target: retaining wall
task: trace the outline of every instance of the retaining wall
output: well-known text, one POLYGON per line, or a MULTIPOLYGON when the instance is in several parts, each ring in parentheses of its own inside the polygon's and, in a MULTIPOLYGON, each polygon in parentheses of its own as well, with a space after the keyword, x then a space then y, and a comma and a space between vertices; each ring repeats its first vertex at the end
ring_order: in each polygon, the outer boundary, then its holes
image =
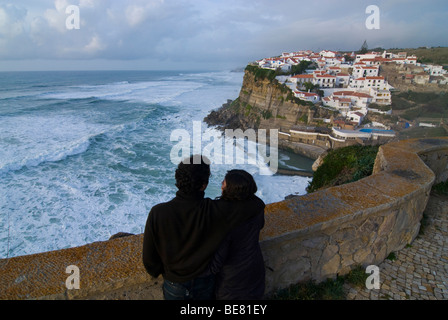
MULTIPOLYGON (((448 138, 416 139, 390 143, 380 147, 372 175, 356 182, 293 198, 266 206, 266 223, 261 235, 261 244, 266 266, 266 293, 304 280, 313 279, 319 281, 349 272, 355 265, 379 264, 390 252, 398 250, 411 243, 418 233, 423 212, 426 206, 433 183, 446 180, 448 176, 448 138)), ((110 297, 110 293, 144 285, 146 299, 162 299, 161 285, 162 278, 153 279, 146 273, 141 261, 141 255, 143 235, 140 234, 73 248, 0 260, 0 299, 95 299, 110 297), (70 274, 66 273, 66 268, 71 265, 78 266, 80 273, 80 289, 67 290, 66 281, 70 274)))

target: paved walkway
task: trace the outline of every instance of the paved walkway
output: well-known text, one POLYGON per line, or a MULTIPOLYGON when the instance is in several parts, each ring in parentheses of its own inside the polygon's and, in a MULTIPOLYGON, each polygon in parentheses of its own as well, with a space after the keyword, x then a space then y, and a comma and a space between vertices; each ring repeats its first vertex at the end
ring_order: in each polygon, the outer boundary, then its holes
POLYGON ((373 289, 361 288, 345 285, 348 300, 376 300, 380 299, 395 300, 448 300, 448 196, 440 196, 431 194, 427 207, 424 213, 423 230, 411 244, 395 253, 396 260, 387 259, 379 265, 380 277, 380 289, 373 289))

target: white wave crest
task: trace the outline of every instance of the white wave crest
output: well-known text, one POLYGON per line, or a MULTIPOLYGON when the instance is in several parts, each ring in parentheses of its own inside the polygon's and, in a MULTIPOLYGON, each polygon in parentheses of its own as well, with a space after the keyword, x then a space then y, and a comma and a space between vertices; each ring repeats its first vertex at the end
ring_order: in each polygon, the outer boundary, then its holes
POLYGON ((24 167, 30 167, 37 166, 45 162, 54 162, 62 160, 70 156, 83 153, 89 148, 91 139, 96 136, 105 133, 110 127, 88 123, 81 118, 73 116, 54 116, 50 117, 32 116, 21 116, 1 119, 2 133, 4 138, 0 138, 0 173, 19 170, 24 167))
POLYGON ((133 101, 149 103, 165 103, 171 101, 181 95, 198 89, 205 85, 199 82, 189 81, 167 80, 165 81, 158 81, 130 83, 126 81, 99 85, 88 85, 67 87, 60 91, 44 93, 39 97, 50 99, 59 99, 61 100, 94 98, 106 100, 127 101, 133 101))

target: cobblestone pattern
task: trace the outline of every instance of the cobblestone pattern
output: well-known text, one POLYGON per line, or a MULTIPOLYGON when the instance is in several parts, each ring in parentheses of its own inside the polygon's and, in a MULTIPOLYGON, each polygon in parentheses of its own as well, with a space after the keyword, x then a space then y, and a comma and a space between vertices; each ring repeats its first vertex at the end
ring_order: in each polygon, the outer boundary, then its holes
POLYGON ((412 243, 394 254, 396 259, 387 259, 379 265, 380 277, 380 289, 357 288, 349 285, 345 285, 348 300, 377 300, 381 299, 392 300, 448 300, 448 196, 431 195, 424 213, 423 230, 412 243))

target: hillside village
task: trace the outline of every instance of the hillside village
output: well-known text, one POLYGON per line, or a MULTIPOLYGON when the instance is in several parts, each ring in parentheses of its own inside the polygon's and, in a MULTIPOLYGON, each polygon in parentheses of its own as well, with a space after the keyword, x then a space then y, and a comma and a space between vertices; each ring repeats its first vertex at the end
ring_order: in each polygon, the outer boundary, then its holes
MULTIPOLYGON (((275 70, 280 74, 285 74, 276 77, 279 82, 283 83, 291 89, 295 97, 322 107, 337 111, 339 115, 336 119, 331 119, 333 126, 332 135, 345 140, 356 139, 375 139, 382 138, 391 139, 395 136, 395 132, 385 125, 379 122, 370 123, 370 129, 360 128, 361 124, 368 113, 392 114, 392 93, 395 89, 384 76, 380 75, 381 66, 392 65, 409 71, 403 73, 400 80, 405 84, 416 85, 436 84, 448 86, 448 71, 439 65, 419 63, 415 55, 408 56, 406 52, 393 53, 385 51, 381 52, 369 52, 362 54, 345 54, 328 50, 323 50, 318 53, 309 50, 293 52, 284 52, 279 57, 263 58, 252 63, 260 68, 275 70), (294 68, 304 62, 307 68, 304 73, 293 75, 294 68)), ((317 131, 312 128, 303 128, 298 131, 317 131)))

